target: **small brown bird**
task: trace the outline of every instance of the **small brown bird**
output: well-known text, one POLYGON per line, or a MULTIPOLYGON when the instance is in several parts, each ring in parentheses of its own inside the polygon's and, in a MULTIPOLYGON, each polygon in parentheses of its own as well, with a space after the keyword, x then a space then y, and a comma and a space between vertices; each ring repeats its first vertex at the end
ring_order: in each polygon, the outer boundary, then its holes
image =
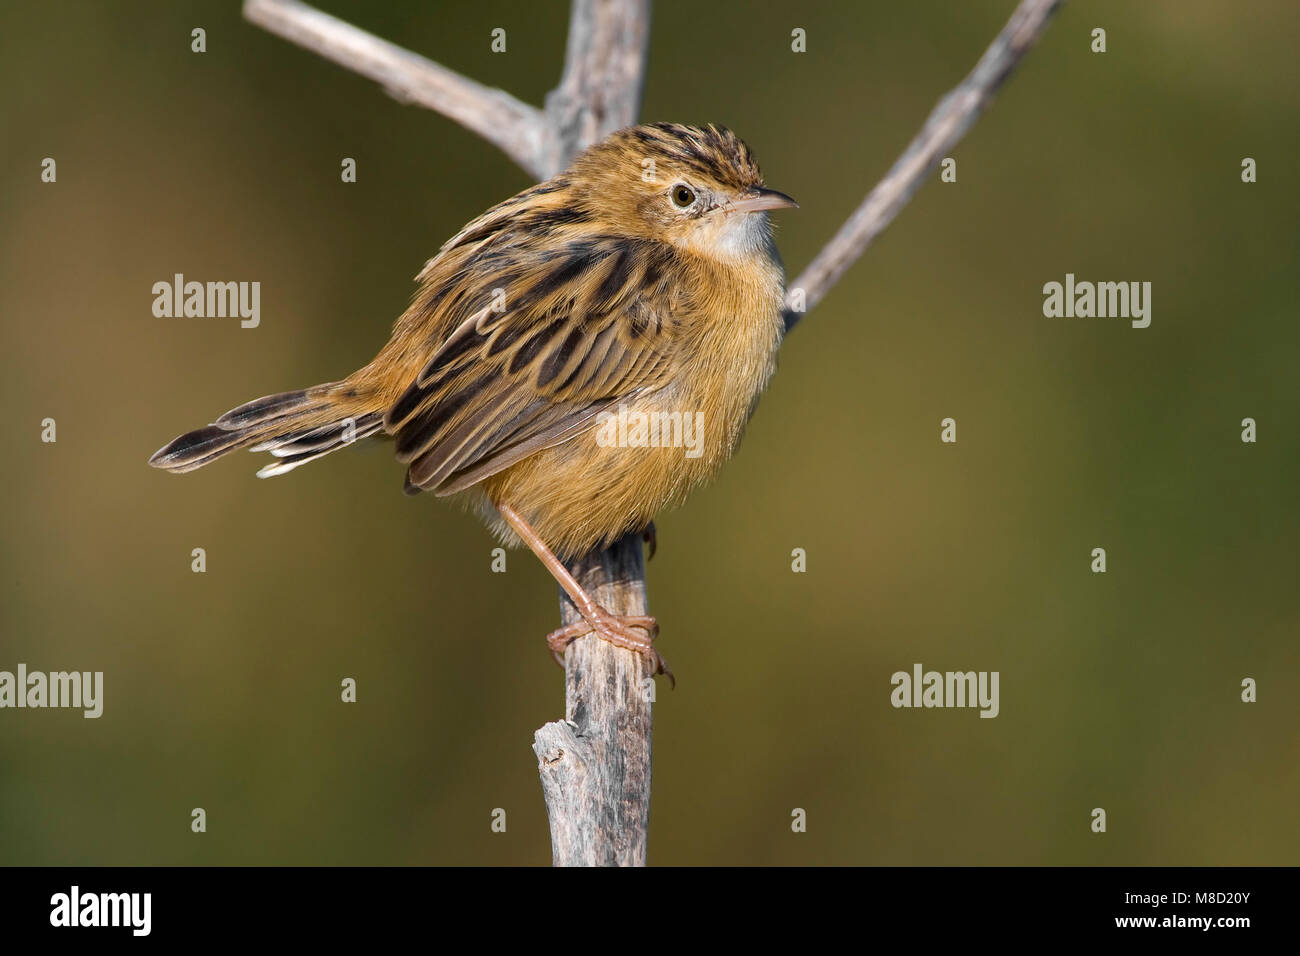
POLYGON ((623 129, 583 152, 566 171, 491 208, 449 240, 417 276, 420 288, 375 360, 341 381, 256 399, 223 414, 214 424, 182 435, 151 456, 150 464, 177 473, 193 470, 236 448, 270 452, 277 460, 258 471, 259 477, 277 476, 368 436, 393 436, 397 459, 407 466, 405 491, 456 497, 476 509, 504 544, 531 548, 577 605, 584 620, 550 634, 547 642, 557 659, 572 640, 586 632, 646 655, 661 673, 654 618, 612 616, 583 591, 562 562, 649 527, 657 513, 715 474, 732 453, 771 374, 783 330, 783 272, 766 211, 796 205, 787 195, 767 189, 747 146, 726 128, 655 124, 623 129))

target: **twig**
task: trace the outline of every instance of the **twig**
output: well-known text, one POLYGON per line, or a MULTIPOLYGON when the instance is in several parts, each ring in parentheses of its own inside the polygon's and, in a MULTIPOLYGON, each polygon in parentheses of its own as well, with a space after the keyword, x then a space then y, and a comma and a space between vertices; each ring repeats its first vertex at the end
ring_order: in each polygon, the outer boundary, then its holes
POLYGON ((639 112, 650 18, 649 0, 574 0, 564 71, 560 84, 547 98, 545 113, 500 90, 486 87, 439 64, 397 46, 297 0, 245 0, 244 18, 283 38, 381 84, 396 99, 440 112, 493 143, 533 176, 544 180, 562 170, 582 148, 633 122, 639 112))
POLYGON ((296 0, 246 0, 242 13, 248 21, 378 83, 396 99, 440 112, 500 148, 526 171, 542 180, 549 177, 546 165, 553 151, 546 119, 539 110, 498 89, 486 87, 447 68, 368 33, 296 0))
POLYGON ((936 105, 923 127, 891 169, 808 266, 788 287, 785 318, 787 335, 807 311, 816 305, 881 231, 893 220, 928 176, 992 101, 993 95, 1044 31, 1051 17, 1064 0, 1023 0, 971 73, 936 105), (793 308, 801 294, 801 308, 793 308))

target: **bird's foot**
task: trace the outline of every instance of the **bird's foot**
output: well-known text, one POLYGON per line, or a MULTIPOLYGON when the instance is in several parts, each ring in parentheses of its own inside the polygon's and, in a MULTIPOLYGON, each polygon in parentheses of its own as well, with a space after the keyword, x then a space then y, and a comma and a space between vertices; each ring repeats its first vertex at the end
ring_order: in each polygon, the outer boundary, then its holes
POLYGON ((558 664, 564 667, 564 652, 575 639, 591 633, 616 646, 641 654, 653 667, 652 674, 664 674, 669 678, 671 686, 675 687, 675 678, 666 662, 654 647, 654 638, 659 634, 659 626, 655 617, 640 615, 619 616, 610 613, 597 604, 588 612, 584 612, 582 619, 554 631, 547 636, 548 647, 558 664))

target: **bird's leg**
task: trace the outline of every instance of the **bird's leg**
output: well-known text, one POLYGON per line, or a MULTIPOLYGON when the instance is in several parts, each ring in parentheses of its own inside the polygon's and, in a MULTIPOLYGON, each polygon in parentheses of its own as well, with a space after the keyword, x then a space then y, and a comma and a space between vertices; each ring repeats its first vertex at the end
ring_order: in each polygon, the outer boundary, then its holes
POLYGON ((552 632, 546 640, 556 662, 563 666, 563 654, 570 642, 590 632, 615 645, 642 654, 654 667, 653 674, 663 673, 675 681, 665 662, 654 647, 653 641, 659 630, 657 621, 651 616, 619 616, 610 613, 593 600, 554 553, 523 518, 506 503, 497 503, 496 508, 505 520, 539 559, 573 601, 583 619, 552 632), (647 632, 643 637, 637 630, 647 632))
POLYGON ((653 559, 657 550, 657 532, 655 524, 652 520, 647 526, 642 533, 643 540, 648 546, 647 560, 653 559))

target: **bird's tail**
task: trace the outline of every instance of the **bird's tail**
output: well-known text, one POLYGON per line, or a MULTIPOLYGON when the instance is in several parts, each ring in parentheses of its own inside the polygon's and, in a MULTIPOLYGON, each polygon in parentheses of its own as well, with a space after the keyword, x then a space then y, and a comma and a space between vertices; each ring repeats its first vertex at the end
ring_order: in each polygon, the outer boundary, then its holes
POLYGON ((366 393, 344 381, 272 395, 250 401, 223 414, 212 424, 177 437, 150 457, 149 464, 176 473, 189 472, 239 448, 269 452, 276 460, 257 471, 258 478, 279 475, 384 429, 382 406, 372 394, 366 393))

